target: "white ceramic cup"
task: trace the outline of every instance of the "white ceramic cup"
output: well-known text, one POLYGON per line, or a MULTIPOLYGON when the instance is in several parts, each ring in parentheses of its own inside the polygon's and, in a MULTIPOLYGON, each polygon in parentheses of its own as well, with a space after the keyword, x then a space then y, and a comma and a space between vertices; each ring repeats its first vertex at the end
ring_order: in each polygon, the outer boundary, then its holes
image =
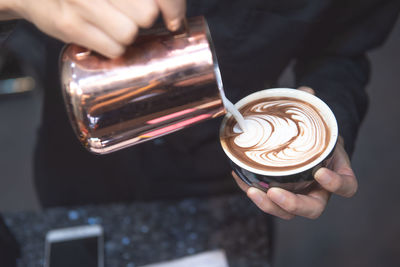
MULTIPOLYGON (((235 104, 235 107, 239 109, 249 103, 258 99, 276 97, 285 97, 298 99, 307 103, 315 108, 325 122, 329 130, 329 141, 324 151, 315 159, 304 165, 294 169, 284 169, 281 171, 271 171, 258 168, 252 167, 242 161, 232 154, 226 143, 221 140, 221 144, 224 151, 228 157, 235 173, 247 184, 258 188, 266 192, 271 187, 279 187, 293 192, 297 192, 301 191, 310 185, 314 180, 313 175, 320 167, 324 167, 328 159, 332 156, 338 137, 338 128, 335 116, 329 107, 319 98, 309 93, 297 89, 281 88, 275 88, 273 89, 268 89, 256 92, 245 97, 235 104)), ((220 132, 221 137, 227 122, 232 115, 228 113, 224 118, 221 125, 220 132)))

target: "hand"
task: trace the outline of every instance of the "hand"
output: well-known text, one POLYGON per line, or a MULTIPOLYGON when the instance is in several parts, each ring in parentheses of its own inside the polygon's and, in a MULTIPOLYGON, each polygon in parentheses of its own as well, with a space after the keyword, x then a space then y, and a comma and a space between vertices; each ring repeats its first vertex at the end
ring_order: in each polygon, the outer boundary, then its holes
MULTIPOLYGON (((332 157, 328 163, 328 168, 320 168, 315 174, 315 179, 318 183, 309 189, 306 194, 296 194, 280 188, 270 188, 266 193, 254 187, 250 187, 232 172, 232 174, 240 188, 247 193, 247 195, 259 208, 265 212, 278 217, 289 220, 296 216, 300 216, 312 219, 318 218, 324 210, 332 193, 345 197, 351 197, 356 193, 358 185, 357 180, 351 167, 351 164, 348 156, 344 149, 343 139, 340 136, 332 157)), ((314 94, 313 89, 306 87, 302 87, 298 89, 314 94)))
MULTIPOLYGON (((147 28, 151 26, 161 12, 168 28, 173 31, 178 29, 186 11, 186 0, 7 0, 2 0, 2 2, 8 2, 8 10, 22 18, 26 19, 36 25, 40 30, 49 35, 68 43, 75 43, 96 51, 108 57, 113 58, 121 55, 124 51, 126 46, 133 42, 138 32, 138 28, 147 28)), ((4 7, 4 3, 1 3, 0 7, 4 7)))

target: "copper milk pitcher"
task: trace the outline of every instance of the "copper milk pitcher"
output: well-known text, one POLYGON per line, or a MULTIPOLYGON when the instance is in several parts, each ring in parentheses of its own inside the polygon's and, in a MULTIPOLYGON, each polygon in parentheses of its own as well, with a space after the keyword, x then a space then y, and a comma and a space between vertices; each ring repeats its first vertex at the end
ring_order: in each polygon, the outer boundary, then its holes
POLYGON ((140 35, 121 58, 108 59, 85 48, 72 44, 65 47, 61 55, 61 78, 63 95, 71 123, 81 143, 90 151, 97 154, 105 154, 171 133, 209 119, 222 115, 226 112, 222 100, 224 94, 218 65, 207 23, 203 17, 195 17, 185 20, 185 29, 179 32, 171 33, 163 27, 156 27, 140 35))

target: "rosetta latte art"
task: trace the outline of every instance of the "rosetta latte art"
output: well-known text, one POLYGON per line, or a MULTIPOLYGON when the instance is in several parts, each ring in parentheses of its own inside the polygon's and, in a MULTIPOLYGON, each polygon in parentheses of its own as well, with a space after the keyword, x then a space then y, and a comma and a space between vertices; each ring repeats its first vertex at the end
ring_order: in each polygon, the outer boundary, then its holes
POLYGON ((238 159, 255 168, 268 171, 278 171, 295 169, 305 165, 317 159, 323 152, 326 148, 329 142, 329 130, 324 120, 315 108, 305 102, 296 99, 288 98, 266 98, 248 104, 240 109, 245 119, 246 123, 247 131, 243 133, 238 126, 235 120, 231 119, 227 122, 224 133, 223 138, 229 149, 238 159))

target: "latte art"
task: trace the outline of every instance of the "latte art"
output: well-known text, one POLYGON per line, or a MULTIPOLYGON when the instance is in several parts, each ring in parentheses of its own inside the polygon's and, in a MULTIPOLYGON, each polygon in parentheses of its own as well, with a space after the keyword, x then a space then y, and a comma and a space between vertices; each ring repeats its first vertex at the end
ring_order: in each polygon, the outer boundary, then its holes
POLYGON ((230 118, 227 122, 222 135, 222 142, 234 156, 251 167, 268 171, 278 171, 295 169, 305 165, 318 158, 324 151, 328 145, 330 133, 325 122, 316 109, 309 104, 297 99, 285 97, 283 98, 271 97, 258 100, 243 106, 240 110, 246 122, 247 132, 242 132, 234 119, 230 118))

